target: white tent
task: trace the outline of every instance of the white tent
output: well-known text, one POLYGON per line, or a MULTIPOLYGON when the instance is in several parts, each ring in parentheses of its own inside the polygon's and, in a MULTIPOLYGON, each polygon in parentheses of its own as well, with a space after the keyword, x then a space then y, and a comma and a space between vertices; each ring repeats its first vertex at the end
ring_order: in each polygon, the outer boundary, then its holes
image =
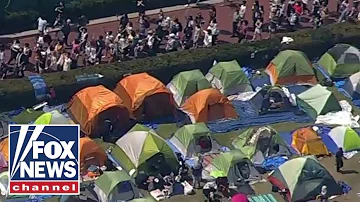
POLYGON ((350 76, 346 83, 344 84, 343 88, 346 92, 347 94, 353 98, 360 97, 360 72, 359 72, 350 76))

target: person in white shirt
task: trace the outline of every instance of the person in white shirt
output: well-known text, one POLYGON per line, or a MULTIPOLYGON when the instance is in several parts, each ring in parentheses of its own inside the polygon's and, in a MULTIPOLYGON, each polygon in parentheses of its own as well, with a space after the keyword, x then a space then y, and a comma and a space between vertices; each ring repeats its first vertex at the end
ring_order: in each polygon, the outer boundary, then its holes
POLYGON ((43 17, 39 17, 37 20, 38 24, 38 30, 40 34, 43 34, 47 25, 48 25, 48 22, 44 19, 41 18, 43 17))
POLYGON ((212 46, 215 46, 216 44, 217 38, 220 33, 220 31, 217 26, 217 22, 215 18, 210 24, 208 28, 208 30, 212 30, 211 31, 212 40, 211 38, 212 44, 212 46))
POLYGON ((72 62, 71 55, 69 52, 65 54, 63 66, 63 71, 69 71, 71 67, 72 62))
POLYGON ((212 30, 205 30, 203 31, 205 35, 204 37, 203 44, 204 42, 204 47, 210 47, 212 44, 212 30))
POLYGON ((198 47, 200 35, 201 33, 201 29, 200 25, 196 25, 194 29, 193 40, 193 47, 196 48, 198 47))
POLYGON ((239 13, 241 21, 245 19, 246 9, 247 9, 246 4, 248 2, 245 1, 244 0, 240 6, 239 13))
POLYGON ((155 32, 154 34, 153 30, 149 30, 148 33, 147 37, 146 38, 146 44, 148 47, 148 48, 152 50, 153 48, 153 47, 155 40, 155 32))
POLYGON ((80 42, 80 46, 81 50, 83 50, 86 44, 88 39, 88 35, 87 30, 86 28, 81 28, 80 42))

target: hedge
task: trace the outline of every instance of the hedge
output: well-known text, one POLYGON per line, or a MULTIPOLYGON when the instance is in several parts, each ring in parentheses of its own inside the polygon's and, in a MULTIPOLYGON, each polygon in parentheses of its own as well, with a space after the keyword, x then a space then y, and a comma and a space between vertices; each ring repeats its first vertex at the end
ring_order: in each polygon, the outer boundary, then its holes
MULTIPOLYGON (((112 64, 103 64, 84 68, 80 68, 66 72, 59 72, 44 74, 43 77, 47 85, 55 89, 59 102, 66 102, 80 89, 93 84, 77 83, 75 77, 78 75, 98 73, 104 75, 100 83, 112 90, 116 83, 126 74, 130 73, 147 72, 167 84, 175 74, 185 70, 200 69, 205 74, 212 65, 213 60, 223 61, 236 59, 243 66, 248 66, 254 69, 259 69, 264 68, 277 53, 283 49, 292 49, 304 51, 311 59, 317 58, 336 43, 349 43, 360 48, 360 24, 341 23, 327 26, 316 30, 310 29, 306 29, 287 34, 279 34, 277 37, 266 40, 257 41, 245 44, 226 44, 214 47, 180 51, 153 57, 112 64), (284 45, 280 44, 280 38, 285 35, 294 38, 294 42, 288 45, 284 45), (255 57, 251 58, 253 52, 256 52, 255 57)), ((0 90, 0 111, 4 111, 17 108, 21 106, 28 107, 37 104, 34 94, 33 87, 27 78, 21 79, 10 79, 1 81, 0 90)))
MULTIPOLYGON (((41 15, 50 22, 54 22, 55 16, 54 9, 56 4, 58 4, 59 0, 11 0, 11 4, 7 10, 3 10, 5 5, 0 4, 0 34, 11 33, 32 29, 36 28, 36 19, 41 15)), ((93 19, 112 16, 119 14, 136 12, 137 10, 135 0, 64 0, 65 6, 65 17, 76 21, 83 13, 89 20, 93 19)), ((152 9, 172 6, 180 4, 185 4, 186 0, 173 0, 169 1, 157 0, 147 0, 147 9, 152 9)))

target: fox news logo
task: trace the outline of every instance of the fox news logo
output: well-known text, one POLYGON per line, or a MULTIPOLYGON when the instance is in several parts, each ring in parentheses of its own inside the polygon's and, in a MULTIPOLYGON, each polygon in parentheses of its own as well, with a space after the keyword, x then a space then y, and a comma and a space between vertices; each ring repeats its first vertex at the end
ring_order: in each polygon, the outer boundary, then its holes
POLYGON ((9 195, 39 195, 43 194, 50 195, 75 195, 80 193, 79 166, 79 142, 80 134, 78 125, 9 125, 9 173, 10 177, 9 184, 9 195))

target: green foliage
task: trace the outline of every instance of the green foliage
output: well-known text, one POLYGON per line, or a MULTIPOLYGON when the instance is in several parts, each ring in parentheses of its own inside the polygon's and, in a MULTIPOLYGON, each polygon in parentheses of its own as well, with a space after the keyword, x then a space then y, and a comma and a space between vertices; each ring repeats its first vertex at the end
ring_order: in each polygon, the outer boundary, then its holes
MULTIPOLYGON (((328 26, 321 29, 315 35, 313 29, 302 30, 292 33, 280 34, 275 38, 253 42, 245 44, 226 44, 220 46, 175 52, 154 57, 147 58, 112 64, 105 64, 72 70, 68 72, 59 72, 46 74, 42 75, 47 85, 55 88, 59 102, 67 102, 78 90, 95 83, 77 83, 75 77, 81 75, 98 73, 105 76, 98 82, 102 84, 112 90, 116 83, 122 78, 124 74, 132 73, 147 72, 160 80, 166 84, 171 80, 173 76, 182 71, 194 69, 199 69, 205 74, 211 66, 213 60, 222 61, 226 61, 235 59, 243 66, 249 66, 255 69, 265 68, 272 58, 280 51, 284 49, 289 49, 300 50, 306 53, 310 59, 319 57, 336 43, 349 43, 360 48, 360 24, 341 23, 328 26), (280 43, 282 36, 287 36, 292 37, 295 41, 287 46, 280 43), (327 32, 334 36, 342 35, 342 37, 334 37, 330 38, 328 33, 324 38, 318 34, 327 32), (254 58, 249 57, 255 52, 254 58), (314 42, 314 36, 316 36, 316 40, 314 42)), ((22 106, 28 107, 37 103, 35 99, 33 87, 26 77, 23 79, 9 79, 1 82, 0 91, 0 111, 12 109, 22 106)))

